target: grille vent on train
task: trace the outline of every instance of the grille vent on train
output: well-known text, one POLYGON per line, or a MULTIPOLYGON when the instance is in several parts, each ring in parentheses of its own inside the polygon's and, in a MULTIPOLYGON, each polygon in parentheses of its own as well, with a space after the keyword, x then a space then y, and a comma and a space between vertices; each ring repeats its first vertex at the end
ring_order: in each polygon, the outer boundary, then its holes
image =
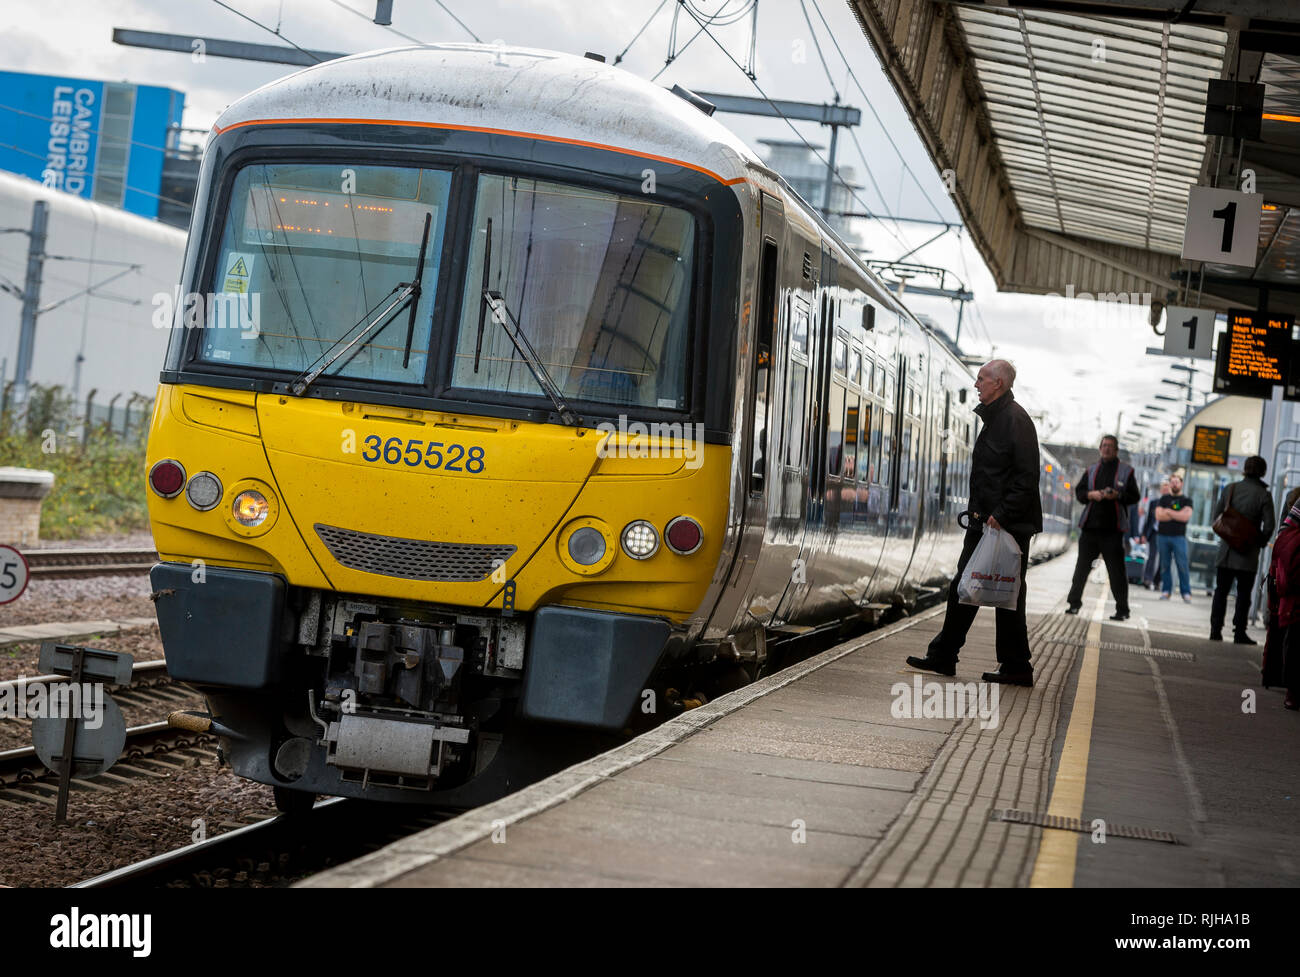
POLYGON ((418 540, 380 535, 316 524, 315 531, 336 561, 351 569, 386 576, 417 580, 452 582, 474 582, 484 580, 500 565, 496 561, 507 561, 516 551, 516 546, 508 544, 469 544, 418 540))
POLYGON ((812 260, 809 252, 804 252, 803 257, 802 272, 804 280, 812 280, 812 260))

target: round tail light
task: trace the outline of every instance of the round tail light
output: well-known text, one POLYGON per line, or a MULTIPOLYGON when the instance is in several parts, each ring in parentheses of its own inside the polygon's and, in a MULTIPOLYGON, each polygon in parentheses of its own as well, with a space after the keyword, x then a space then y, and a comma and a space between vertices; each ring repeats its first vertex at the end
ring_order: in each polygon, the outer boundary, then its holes
POLYGON ((646 559, 652 556, 657 552, 659 545, 658 533, 652 524, 644 520, 637 520, 624 527, 621 536, 622 548, 629 557, 639 560, 646 559))
POLYGON ((186 482, 186 473, 183 467, 179 462, 172 459, 163 459, 154 464, 147 475, 150 486, 156 494, 163 498, 172 498, 176 496, 184 489, 186 482))
POLYGON ((669 522, 665 529, 664 539, 669 549, 680 555, 688 555, 698 550, 702 543, 703 539, 702 529, 696 521, 686 516, 678 516, 669 522))
POLYGON ((213 473, 204 471, 190 477, 186 487, 186 498, 196 510, 203 511, 211 510, 220 502, 223 490, 220 480, 213 473))

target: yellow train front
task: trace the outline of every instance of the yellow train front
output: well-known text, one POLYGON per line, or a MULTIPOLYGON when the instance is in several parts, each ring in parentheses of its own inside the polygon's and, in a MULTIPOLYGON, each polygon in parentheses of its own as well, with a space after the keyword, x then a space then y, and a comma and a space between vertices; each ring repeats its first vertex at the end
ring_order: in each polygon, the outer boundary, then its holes
MULTIPOLYGON (((500 52, 455 48, 352 58, 300 73, 241 99, 220 118, 207 151, 148 449, 149 513, 161 558, 151 577, 170 673, 204 690, 226 757, 238 774, 275 786, 281 804, 317 793, 415 801, 443 795, 491 767, 504 734, 521 720, 616 731, 624 727, 661 663, 673 659, 714 582, 728 512, 742 214, 736 196, 713 172, 577 138, 556 123, 500 52)), ((553 75, 607 68, 579 58, 539 59, 553 75)), ((637 137, 646 146, 674 136, 669 118, 637 137)))

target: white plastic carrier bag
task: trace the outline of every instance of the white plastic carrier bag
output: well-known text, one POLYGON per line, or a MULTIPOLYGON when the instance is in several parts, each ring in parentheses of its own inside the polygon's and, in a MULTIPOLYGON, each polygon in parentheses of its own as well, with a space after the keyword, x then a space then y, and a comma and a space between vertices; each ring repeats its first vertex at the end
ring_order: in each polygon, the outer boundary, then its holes
POLYGON ((1004 530, 993 529, 985 524, 982 536, 963 572, 958 585, 959 603, 1016 610, 1021 586, 1021 550, 1014 538, 1004 530))

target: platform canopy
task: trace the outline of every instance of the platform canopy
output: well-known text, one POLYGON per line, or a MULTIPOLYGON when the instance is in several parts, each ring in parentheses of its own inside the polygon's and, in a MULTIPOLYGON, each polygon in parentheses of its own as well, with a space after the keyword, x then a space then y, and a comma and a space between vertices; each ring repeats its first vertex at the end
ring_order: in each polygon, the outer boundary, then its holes
POLYGON ((848 0, 941 174, 946 170, 956 205, 1001 290, 1036 293, 1149 294, 1156 300, 1225 309, 1231 306, 1300 311, 1300 3, 1286 0, 1078 0, 1010 5, 927 0, 848 0), (1245 169, 1253 169, 1265 202, 1256 268, 1206 265, 1180 259, 1188 191, 1196 183, 1238 188, 1245 169), (1263 83, 1266 87, 1260 138, 1240 140, 1204 134, 1207 85, 1214 78, 1263 83), (1180 284, 1191 277, 1191 296, 1180 294, 1180 284))

